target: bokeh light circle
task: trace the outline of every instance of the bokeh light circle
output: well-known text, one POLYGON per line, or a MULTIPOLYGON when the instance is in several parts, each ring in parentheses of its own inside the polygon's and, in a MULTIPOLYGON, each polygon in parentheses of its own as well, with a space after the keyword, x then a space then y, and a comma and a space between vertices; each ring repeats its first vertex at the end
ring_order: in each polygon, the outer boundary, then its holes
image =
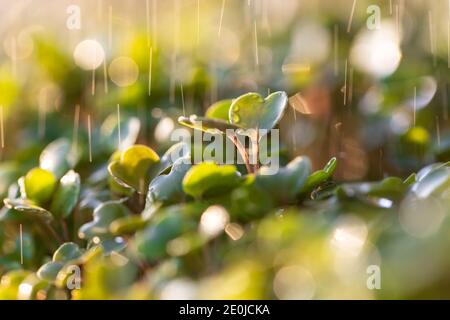
POLYGON ((137 81, 139 73, 139 69, 137 64, 133 59, 128 57, 123 56, 117 58, 113 60, 109 66, 108 72, 111 79, 116 85, 120 87, 124 87, 129 86, 133 84, 137 81))
POLYGON ((3 42, 4 51, 10 59, 19 60, 29 57, 32 53, 34 49, 34 44, 33 39, 29 30, 23 30, 16 36, 8 35, 3 42))
POLYGON ((351 49, 350 56, 351 63, 360 70, 376 77, 385 77, 390 75, 396 71, 400 63, 402 56, 400 48, 400 38, 393 23, 383 23, 380 29, 374 30, 365 30, 359 33, 351 49))
POLYGON ((98 68, 103 62, 105 58, 105 53, 103 48, 100 43, 95 40, 88 39, 84 40, 77 45, 74 51, 73 56, 76 64, 80 67, 85 70, 93 70, 98 68))

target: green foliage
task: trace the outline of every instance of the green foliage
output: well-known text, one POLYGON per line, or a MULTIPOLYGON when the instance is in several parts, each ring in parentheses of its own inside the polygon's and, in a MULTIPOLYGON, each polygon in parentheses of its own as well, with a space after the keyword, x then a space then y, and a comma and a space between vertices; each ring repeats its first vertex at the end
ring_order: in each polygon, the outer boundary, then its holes
POLYGON ((205 115, 207 118, 218 119, 226 121, 230 120, 229 119, 229 111, 233 100, 229 99, 225 99, 217 102, 212 105, 206 110, 205 115))
POLYGON ((93 213, 93 220, 81 226, 78 234, 80 238, 85 239, 90 239, 96 236, 106 236, 110 234, 110 224, 115 220, 123 217, 129 215, 129 210, 123 205, 122 201, 108 201, 110 202, 105 202, 96 207, 93 213))
POLYGON ((49 201, 55 189, 56 185, 56 180, 54 175, 50 172, 39 168, 35 168, 30 170, 24 178, 24 188, 26 197, 31 200, 39 204, 43 204, 49 201))
POLYGON ((60 180, 59 185, 56 191, 51 204, 50 210, 55 216, 59 218, 63 218, 68 217, 78 202, 80 191, 80 177, 77 173, 70 169, 60 180))
POLYGON ((138 192, 142 194, 146 192, 150 178, 150 169, 154 168, 156 164, 158 164, 160 160, 158 155, 149 147, 142 145, 135 145, 126 149, 120 154, 120 158, 111 162, 108 167, 108 171, 114 179, 121 184, 133 188, 138 192))
POLYGON ((309 159, 302 157, 298 157, 293 160, 285 167, 280 169, 274 174, 270 174, 267 167, 262 167, 256 175, 256 185, 267 192, 274 199, 282 203, 288 202, 294 199, 296 195, 300 193, 311 172, 311 165, 309 159))
POLYGON ((186 193, 196 198, 206 197, 219 194, 238 186, 242 180, 235 166, 233 165, 224 165, 220 166, 210 162, 205 162, 194 166, 186 173, 182 181, 183 189, 186 193))
MULTIPOLYGON (((270 167, 256 165, 245 175, 234 165, 222 165, 209 161, 192 164, 190 148, 203 148, 182 142, 157 152, 144 145, 135 144, 141 125, 136 117, 121 119, 121 144, 118 139, 118 122, 109 116, 96 134, 104 146, 92 153, 93 163, 87 161, 88 150, 82 139, 76 147, 65 138, 57 139, 44 148, 39 160, 39 167, 27 166, 11 161, 0 167, 0 177, 5 177, 1 190, 5 207, 0 210, 0 227, 6 231, 0 234, 0 299, 118 299, 160 298, 165 287, 183 276, 195 285, 195 298, 288 298, 282 289, 297 275, 312 275, 319 286, 331 291, 342 290, 341 276, 346 277, 345 290, 377 298, 420 297, 423 289, 431 287, 442 290, 439 280, 416 288, 402 289, 392 277, 405 284, 412 278, 402 276, 402 269, 416 262, 422 264, 431 258, 428 252, 438 252, 443 257, 449 249, 450 168, 448 163, 434 163, 407 177, 386 177, 380 181, 362 182, 337 182, 332 178, 339 162, 333 157, 322 169, 312 172, 310 158, 300 155, 273 172, 270 167), (365 263, 374 257, 383 261, 389 291, 371 292, 357 285, 358 279, 366 277, 365 263), (411 222, 410 213, 422 223, 418 225, 411 222), (349 260, 355 269, 346 273, 349 260), (75 270, 81 270, 80 279, 76 280, 75 270), (22 238, 18 234, 19 228, 24 228, 22 238), (417 208, 432 208, 419 213, 417 208)), ((207 110, 205 119, 192 116, 180 119, 182 124, 207 132, 222 133, 227 129, 270 129, 276 126, 286 107, 286 93, 276 92, 265 99, 253 93, 214 104, 207 110)), ((443 258, 434 279, 446 279, 450 260, 443 258)), ((420 132, 404 134, 412 144, 424 146, 420 132)), ((421 278, 423 271, 412 268, 410 277, 421 278)), ((314 297, 327 298, 327 293, 316 291, 314 297)))
POLYGON ((270 130, 279 122, 287 105, 287 94, 284 92, 275 92, 264 98, 256 93, 247 93, 233 100, 229 110, 229 121, 234 124, 246 129, 261 129, 270 130))

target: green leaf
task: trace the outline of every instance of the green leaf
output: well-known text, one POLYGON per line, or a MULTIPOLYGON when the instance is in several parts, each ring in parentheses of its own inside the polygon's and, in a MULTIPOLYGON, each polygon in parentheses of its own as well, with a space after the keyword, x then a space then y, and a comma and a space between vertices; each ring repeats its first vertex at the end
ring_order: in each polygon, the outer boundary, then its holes
POLYGON ((67 242, 63 244, 54 252, 53 257, 53 261, 56 262, 64 262, 64 263, 74 259, 78 259, 82 254, 83 253, 80 249, 78 245, 72 242, 67 242))
POLYGON ((81 226, 78 233, 81 239, 90 239, 96 236, 101 236, 110 234, 110 224, 115 220, 122 217, 129 215, 129 210, 119 201, 111 201, 100 204, 94 211, 93 214, 93 221, 92 221, 81 226))
POLYGON ((182 116, 178 118, 178 122, 183 125, 194 129, 213 134, 220 134, 225 133, 227 129, 236 130, 240 128, 240 127, 219 119, 214 119, 203 117, 198 117, 195 115, 191 115, 190 117, 186 117, 182 116))
POLYGON ((50 261, 41 266, 38 270, 36 274, 40 279, 49 281, 51 282, 55 280, 59 271, 63 268, 64 264, 60 262, 58 262, 50 261))
POLYGON ((55 189, 56 185, 56 179, 52 172, 39 168, 34 168, 28 172, 24 179, 24 184, 25 192, 27 199, 31 200, 41 205, 49 201, 55 189))
POLYGON ((404 196, 405 192, 407 191, 408 185, 403 182, 401 178, 395 177, 388 177, 379 182, 372 183, 366 195, 377 197, 390 199, 395 200, 399 199, 404 196))
POLYGON ((112 237, 112 238, 108 236, 109 237, 100 238, 99 242, 92 242, 91 244, 98 247, 99 245, 102 249, 102 253, 103 251, 104 255, 108 255, 113 251, 117 253, 122 251, 126 248, 127 244, 127 242, 121 237, 112 237))
POLYGON ((4 203, 7 208, 11 209, 44 219, 44 220, 48 221, 53 219, 53 215, 45 209, 37 205, 33 202, 31 200, 19 198, 17 199, 10 199, 6 198, 8 199, 4 199, 4 203))
POLYGON ((178 210, 173 210, 169 208, 160 215, 145 229, 137 233, 135 237, 135 245, 139 254, 147 260, 154 261, 167 255, 166 248, 169 241, 181 235, 181 234, 189 229, 193 228, 194 224, 190 223, 178 210))
POLYGON ((60 180, 59 185, 56 191, 51 204, 50 210, 56 217, 60 218, 64 218, 68 217, 77 204, 80 192, 80 179, 79 174, 70 169, 60 180))
POLYGON ((188 194, 196 198, 200 198, 206 196, 210 196, 219 194, 222 192, 226 192, 238 186, 243 181, 234 165, 224 165, 220 166, 210 162, 203 162, 192 167, 186 174, 182 182, 183 190, 188 194))
POLYGON ((118 118, 116 114, 110 114, 105 120, 102 125, 100 129, 101 138, 103 142, 102 144, 108 147, 109 150, 111 151, 116 149, 123 150, 133 145, 136 141, 138 137, 140 129, 140 120, 135 117, 122 117, 120 121, 120 147, 119 144, 119 131, 118 118))
POLYGON ((132 234, 139 230, 143 229, 147 225, 148 221, 143 218, 142 216, 138 215, 129 215, 131 216, 126 216, 115 220, 111 223, 110 228, 111 233, 116 236, 128 234, 132 234))
POLYGON ((336 167, 337 163, 337 162, 336 158, 332 158, 328 162, 323 169, 316 171, 309 176, 306 181, 303 187, 302 188, 301 192, 308 192, 312 190, 327 180, 331 178, 336 167))
POLYGON ((112 177, 116 179, 116 181, 128 187, 131 187, 139 193, 144 194, 147 190, 150 178, 150 170, 155 164, 159 163, 159 156, 149 147, 142 145, 135 145, 128 148, 121 153, 119 160, 113 160, 108 167, 108 170, 112 177))
POLYGON ((450 167, 443 165, 434 169, 433 169, 425 175, 421 177, 421 179, 413 185, 411 190, 415 193, 416 196, 420 198, 426 198, 432 195, 436 195, 442 193, 447 190, 450 190, 450 167))
POLYGON ((184 157, 186 158, 181 158, 176 161, 171 168, 170 172, 167 174, 163 174, 158 176, 150 183, 149 188, 147 195, 146 202, 146 208, 150 208, 154 203, 163 202, 173 202, 181 200, 184 196, 182 185, 183 179, 188 171, 192 166, 190 163, 190 157, 184 157))
POLYGON ((206 111, 205 116, 208 118, 218 119, 223 120, 227 122, 229 121, 229 112, 232 101, 231 99, 224 99, 226 100, 221 100, 211 105, 206 111))
POLYGON ((164 154, 161 158, 161 169, 159 174, 166 173, 168 173, 166 171, 170 170, 170 168, 177 160, 181 158, 190 157, 191 155, 191 146, 187 143, 183 141, 181 141, 171 146, 164 154))
POLYGON ((62 176, 70 169, 75 165, 77 159, 77 155, 72 152, 72 145, 69 139, 64 138, 60 138, 50 143, 42 152, 39 159, 40 167, 45 170, 52 172, 58 178, 62 176))
POLYGON ((271 94, 264 99, 259 93, 247 93, 237 98, 232 102, 229 113, 229 121, 234 124, 246 129, 263 129, 270 130, 278 123, 282 116, 286 107, 288 99, 287 94, 284 92, 279 91, 271 94))
POLYGON ((269 167, 262 167, 256 175, 255 181, 256 185, 269 194, 276 200, 283 202, 288 202, 294 199, 296 195, 300 193, 311 171, 311 164, 308 158, 299 156, 292 160, 286 167, 282 167, 274 174, 269 174, 269 167))
POLYGON ((341 185, 336 189, 338 197, 345 199, 351 199, 355 198, 369 205, 382 208, 391 208, 393 201, 397 201, 403 198, 407 191, 409 186, 403 182, 399 177, 387 177, 381 181, 375 182, 351 183, 346 183, 341 185))

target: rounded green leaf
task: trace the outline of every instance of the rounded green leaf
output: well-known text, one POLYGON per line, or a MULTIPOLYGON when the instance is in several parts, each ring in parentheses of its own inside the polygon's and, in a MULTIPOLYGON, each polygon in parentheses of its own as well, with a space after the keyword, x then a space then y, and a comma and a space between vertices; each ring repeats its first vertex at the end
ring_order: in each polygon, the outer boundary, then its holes
POLYGON ((44 220, 48 221, 53 219, 53 215, 45 209, 37 205, 33 202, 27 199, 19 198, 15 199, 11 199, 7 198, 8 199, 4 199, 4 203, 7 208, 11 209, 44 219, 44 220))
POLYGON ((61 178, 50 207, 50 211, 58 218, 65 218, 70 215, 70 214, 76 205, 77 204, 80 192, 80 177, 77 173, 71 170, 61 178))
POLYGON ((266 167, 262 167, 256 176, 255 182, 257 186, 271 195, 275 199, 281 202, 288 202, 294 199, 297 194, 301 192, 302 188, 307 180, 311 170, 311 164, 308 158, 298 156, 285 167, 281 167, 275 174, 269 174, 269 169, 266 167))
POLYGON ((286 107, 288 99, 287 93, 280 91, 271 94, 264 99, 259 93, 247 93, 233 100, 229 112, 229 120, 231 123, 246 129, 263 129, 270 130, 278 123, 282 116, 286 107))
POLYGON ((120 155, 120 159, 112 161, 108 167, 109 174, 120 183, 126 186, 134 188, 138 192, 142 194, 146 192, 149 181, 149 172, 152 167, 160 161, 159 156, 149 147, 142 145, 134 145, 123 151, 120 155))
POLYGON ((50 281, 50 282, 55 280, 59 271, 63 268, 64 264, 60 262, 58 262, 50 261, 41 266, 36 273, 39 278, 45 280, 50 281))
POLYGON ((180 200, 184 195, 182 187, 182 183, 183 179, 187 172, 192 166, 190 163, 190 157, 184 157, 186 158, 181 158, 176 161, 171 168, 170 172, 167 174, 162 174, 153 179, 149 186, 146 201, 146 208, 148 208, 155 203, 160 202, 170 202, 180 200))
POLYGON ((165 152, 161 158, 161 163, 160 168, 161 166, 160 174, 161 174, 170 169, 170 168, 177 160, 181 158, 190 157, 191 153, 191 146, 187 143, 183 141, 182 141, 173 145, 165 152))
POLYGON ((235 166, 233 165, 224 165, 220 166, 210 162, 205 162, 193 166, 186 174, 182 182, 183 190, 188 194, 196 198, 200 198, 204 196, 210 196, 220 194, 220 193, 229 191, 238 186, 242 180, 235 166))
POLYGON ((226 195, 229 202, 228 205, 232 220, 242 221, 247 222, 260 217, 270 212, 273 207, 274 202, 269 193, 263 191, 256 187, 254 183, 251 184, 247 184, 233 190, 230 196, 226 195))
POLYGON ((424 198, 437 194, 444 192, 446 190, 450 190, 450 167, 446 166, 442 166, 432 170, 428 173, 421 179, 412 186, 412 190, 418 198, 424 198))
POLYGON ((24 186, 27 199, 31 200, 39 204, 43 204, 49 201, 55 189, 56 185, 56 180, 54 174, 49 171, 39 168, 34 168, 28 172, 24 179, 24 186))
POLYGON ((207 118, 220 119, 225 121, 228 122, 229 118, 229 112, 232 101, 231 99, 224 99, 226 100, 221 100, 211 105, 206 111, 205 115, 207 118))
POLYGON ((79 258, 82 254, 84 252, 82 252, 77 244, 72 242, 68 242, 63 244, 54 252, 53 257, 53 261, 56 262, 66 262, 75 259, 79 258))
POLYGON ((167 243, 171 240, 181 235, 188 226, 185 218, 177 212, 167 212, 145 229, 137 233, 135 240, 138 253, 147 260, 153 261, 165 256, 167 254, 166 249, 167 243))
POLYGON ((98 242, 91 243, 95 246, 99 246, 101 247, 104 254, 105 255, 107 255, 114 251, 115 253, 123 251, 126 247, 127 243, 121 236, 113 237, 112 238, 108 236, 109 237, 100 238, 98 242))
POLYGON ((127 216, 129 212, 128 208, 123 205, 120 201, 111 201, 100 204, 94 211, 93 214, 93 221, 87 223, 81 226, 78 233, 81 239, 90 239, 96 236, 106 235, 110 233, 110 224, 115 220, 122 217, 127 216))

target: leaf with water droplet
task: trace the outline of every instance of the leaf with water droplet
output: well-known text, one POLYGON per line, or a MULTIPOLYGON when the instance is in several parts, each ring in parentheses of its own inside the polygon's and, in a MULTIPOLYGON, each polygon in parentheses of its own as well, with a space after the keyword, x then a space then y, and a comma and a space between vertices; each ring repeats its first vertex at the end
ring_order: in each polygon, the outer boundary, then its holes
POLYGON ((172 206, 161 209, 146 229, 136 233, 134 244, 135 247, 140 256, 149 261, 154 261, 167 255, 167 243, 171 240, 176 238, 189 230, 193 230, 197 225, 195 221, 189 217, 193 214, 201 214, 202 210, 204 210, 204 206, 197 203, 186 205, 180 205, 172 206))
POLYGON ((245 129, 255 129, 270 130, 279 122, 284 112, 287 105, 288 98, 286 92, 279 91, 271 94, 264 99, 259 93, 247 93, 233 100, 229 112, 229 121, 245 129))
POLYGON ((417 197, 422 198, 426 198, 432 195, 436 195, 444 193, 446 191, 450 190, 450 167, 444 165, 440 165, 442 166, 433 169, 429 172, 413 185, 411 190, 417 197))

